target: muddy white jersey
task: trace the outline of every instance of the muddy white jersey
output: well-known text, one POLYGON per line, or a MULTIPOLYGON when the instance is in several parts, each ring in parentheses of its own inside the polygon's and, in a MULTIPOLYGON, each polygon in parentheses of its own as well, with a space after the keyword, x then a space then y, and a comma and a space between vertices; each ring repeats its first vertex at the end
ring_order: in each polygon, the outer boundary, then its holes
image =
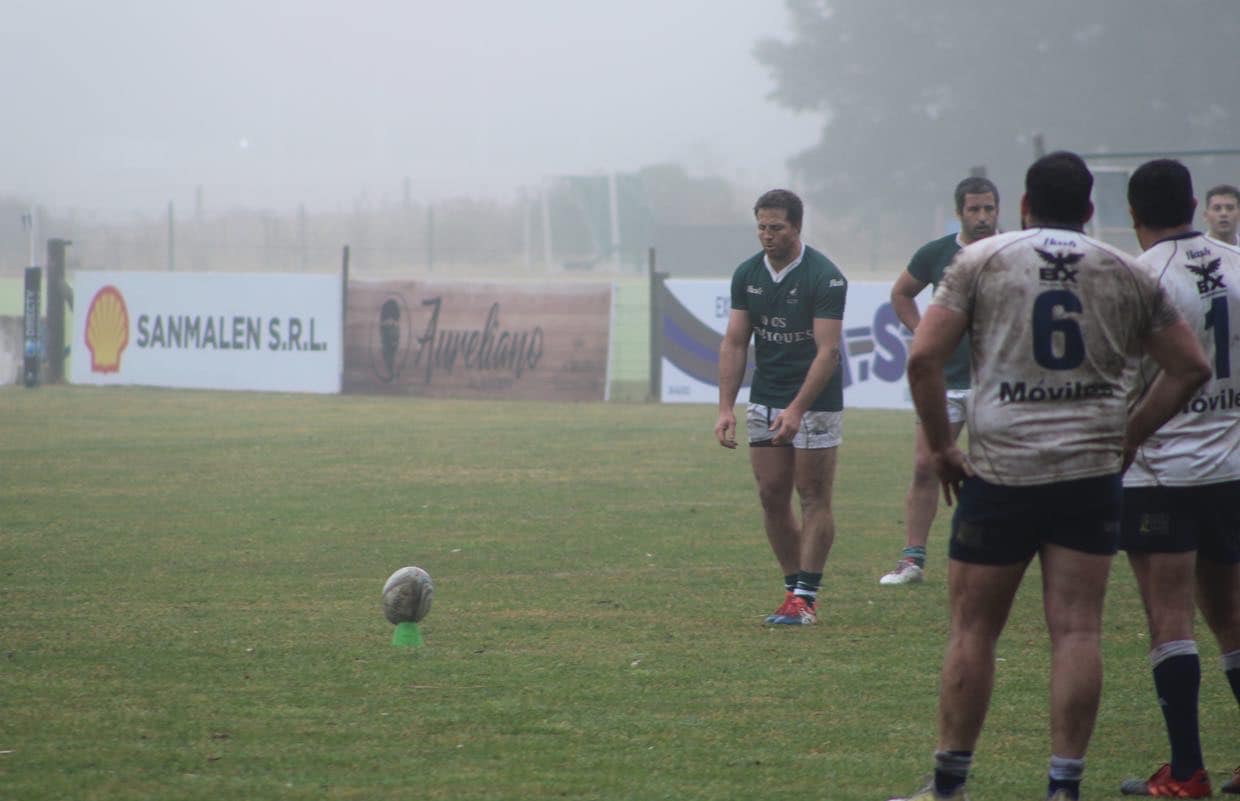
POLYGON ((972 396, 968 403, 969 459, 978 476, 993 484, 1027 486, 1115 474, 1120 471, 1127 409, 1126 386, 1144 337, 1175 322, 1180 318, 1151 274, 1123 252, 1074 230, 1045 227, 994 235, 964 248, 946 273, 931 303, 965 314, 972 347, 972 396))
MULTIPOLYGON (((1182 409, 1142 445, 1124 479, 1124 486, 1188 486, 1240 480, 1240 382, 1235 371, 1240 371, 1240 249, 1226 246, 1195 231, 1157 242, 1137 259, 1159 282, 1171 302, 1194 331, 1213 368, 1212 377, 1182 409)), ((1131 400, 1135 403, 1146 391, 1160 370, 1147 356, 1139 362, 1131 400)))

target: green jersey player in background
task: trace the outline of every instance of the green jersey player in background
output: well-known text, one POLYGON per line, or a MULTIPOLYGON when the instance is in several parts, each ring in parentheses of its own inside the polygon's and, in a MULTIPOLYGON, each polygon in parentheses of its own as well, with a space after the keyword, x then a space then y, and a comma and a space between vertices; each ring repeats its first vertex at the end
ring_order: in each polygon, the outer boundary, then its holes
MULTIPOLYGON (((921 317, 915 298, 928 286, 937 288, 948 266, 963 247, 991 236, 996 232, 999 209, 999 193, 994 184, 986 178, 977 176, 963 179, 955 188, 954 199, 961 231, 934 240, 921 247, 913 256, 906 270, 894 283, 890 294, 892 308, 901 322, 911 331, 915 331, 921 317)), ((919 422, 915 431, 913 475, 905 503, 905 546, 895 568, 880 578, 880 584, 886 586, 920 583, 923 579, 929 533, 937 511, 938 484, 922 427, 919 422)), ((945 365, 948 412, 953 437, 957 437, 964 426, 970 383, 969 344, 967 334, 945 365)))
MULTIPOLYGON (((1194 597, 1220 648, 1222 667, 1236 699, 1240 702, 1240 249, 1223 246, 1191 228, 1196 204, 1189 170, 1177 161, 1162 159, 1143 164, 1130 176, 1128 196, 1136 234, 1144 253, 1139 257, 1195 333, 1214 371, 1202 390, 1136 451, 1134 461, 1125 474, 1121 546, 1126 550, 1146 609, 1150 636, 1149 664, 1171 747, 1171 759, 1147 779, 1129 779, 1120 786, 1123 794, 1183 798, 1211 797, 1211 783, 1205 768, 1199 732, 1198 708, 1201 668, 1194 632, 1194 597)), ((1146 358, 1139 365, 1131 396, 1141 398, 1159 374, 1159 367, 1146 358)), ((1222 791, 1240 794, 1240 771, 1238 767, 1222 791)))
POLYGON ((832 489, 842 431, 842 377, 838 369, 847 283, 842 273, 825 255, 800 241, 804 205, 796 195, 786 190, 771 190, 760 197, 754 207, 761 252, 742 263, 734 273, 731 288, 731 309, 719 356, 719 411, 715 434, 722 447, 737 448, 735 405, 745 372, 750 339, 755 342, 755 366, 746 414, 746 433, 767 536, 784 576, 784 601, 765 621, 770 624, 807 625, 817 622, 817 598, 825 563, 834 540, 832 489), (800 500, 801 516, 799 522, 791 504, 794 487, 800 500))

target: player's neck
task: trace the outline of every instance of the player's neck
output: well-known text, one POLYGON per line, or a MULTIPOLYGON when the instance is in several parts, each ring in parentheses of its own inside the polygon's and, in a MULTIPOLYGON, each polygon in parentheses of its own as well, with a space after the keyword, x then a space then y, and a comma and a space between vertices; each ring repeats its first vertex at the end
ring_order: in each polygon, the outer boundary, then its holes
POLYGON ((1024 220, 1024 228, 1050 228, 1068 230, 1074 231, 1080 233, 1084 233, 1084 225, 1080 222, 1075 222, 1044 220, 1031 215, 1027 215, 1024 220))
POLYGON ((766 261, 772 271, 778 274, 795 261, 802 255, 803 249, 802 243, 798 241, 795 245, 791 247, 788 251, 777 258, 768 253, 766 256, 766 261))
POLYGON ((1212 238, 1222 243, 1234 246, 1240 246, 1240 236, 1234 233, 1230 236, 1221 235, 1211 231, 1209 235, 1212 238))
POLYGON ((1191 223, 1167 228, 1156 228, 1139 225, 1134 227, 1134 231, 1137 237, 1140 246, 1143 251, 1148 249, 1160 241, 1184 235, 1193 231, 1191 223))

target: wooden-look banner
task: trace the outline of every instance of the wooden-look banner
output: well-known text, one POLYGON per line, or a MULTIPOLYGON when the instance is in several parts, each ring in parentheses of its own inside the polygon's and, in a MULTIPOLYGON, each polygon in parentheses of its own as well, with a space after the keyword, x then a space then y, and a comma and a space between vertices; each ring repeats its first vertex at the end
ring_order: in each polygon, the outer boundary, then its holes
POLYGON ((611 285, 497 284, 447 283, 419 281, 352 281, 348 282, 343 387, 345 393, 414 395, 424 397, 578 401, 606 399, 612 293, 611 285))

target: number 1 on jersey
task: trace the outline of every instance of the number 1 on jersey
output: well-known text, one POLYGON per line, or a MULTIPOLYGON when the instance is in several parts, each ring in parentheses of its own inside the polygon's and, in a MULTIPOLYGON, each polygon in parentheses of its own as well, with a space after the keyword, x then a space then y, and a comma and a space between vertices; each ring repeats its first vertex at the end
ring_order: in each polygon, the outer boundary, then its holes
POLYGON ((1216 378, 1222 379, 1230 377, 1230 332, 1228 298, 1224 296, 1219 296, 1214 298, 1205 316, 1205 329, 1214 329, 1215 361, 1214 373, 1216 378))

